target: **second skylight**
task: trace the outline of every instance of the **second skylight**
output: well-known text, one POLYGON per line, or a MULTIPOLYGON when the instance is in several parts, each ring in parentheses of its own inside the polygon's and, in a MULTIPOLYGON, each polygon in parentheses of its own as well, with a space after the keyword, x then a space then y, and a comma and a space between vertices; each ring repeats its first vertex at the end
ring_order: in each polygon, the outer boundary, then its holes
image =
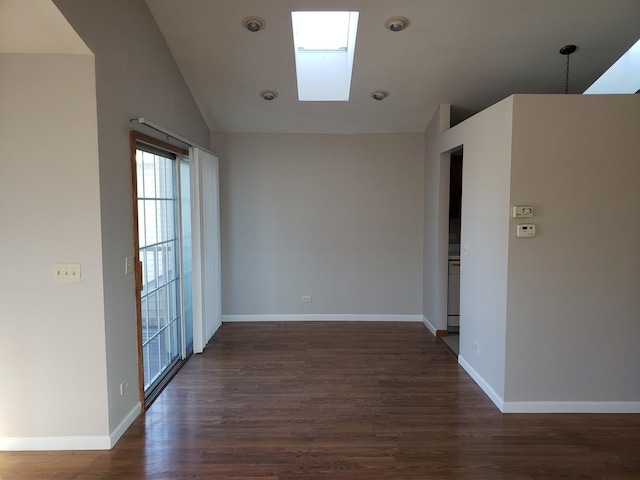
POLYGON ((292 12, 292 25, 299 101, 349 101, 359 12, 305 12, 292 12))

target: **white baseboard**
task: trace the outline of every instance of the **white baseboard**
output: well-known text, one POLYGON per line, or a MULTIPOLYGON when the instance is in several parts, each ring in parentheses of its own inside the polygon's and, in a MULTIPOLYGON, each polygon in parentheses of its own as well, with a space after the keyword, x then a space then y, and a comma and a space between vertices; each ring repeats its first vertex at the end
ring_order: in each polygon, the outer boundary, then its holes
POLYGON ((236 322, 262 322, 285 321, 359 321, 384 322, 422 322, 422 316, 418 315, 378 315, 356 314, 277 314, 273 315, 223 315, 222 319, 223 323, 236 322))
POLYGON ((115 429, 111 432, 110 437, 110 447, 108 448, 113 448, 120 438, 136 419, 140 414, 142 409, 140 401, 136 403, 136 404, 115 429))
POLYGON ((0 437, 0 451, 49 451, 72 450, 108 450, 112 447, 109 436, 66 436, 64 437, 0 437))
POLYGON ((599 413, 608 414, 612 413, 623 414, 635 414, 640 413, 640 402, 621 402, 617 401, 605 402, 587 402, 579 401, 575 402, 541 401, 516 401, 516 402, 504 401, 503 413, 583 413, 592 414, 599 413))
POLYGON ((484 379, 462 356, 463 355, 458 355, 458 362, 462 367, 480 387, 500 411, 504 413, 504 401, 502 398, 484 379))
POLYGON ((109 436, 73 436, 51 437, 0 437, 0 451, 53 451, 76 450, 110 450, 116 443, 141 412, 141 404, 138 402, 125 418, 114 430, 109 436))
POLYGON ((437 330, 435 326, 424 316, 422 318, 422 322, 434 336, 437 336, 437 330))
POLYGON ((525 413, 529 414, 536 413, 577 413, 594 414, 598 413, 607 414, 635 414, 640 413, 640 402, 629 402, 611 401, 607 402, 565 401, 504 401, 478 373, 466 361, 461 355, 458 355, 458 362, 498 408, 503 413, 525 413))

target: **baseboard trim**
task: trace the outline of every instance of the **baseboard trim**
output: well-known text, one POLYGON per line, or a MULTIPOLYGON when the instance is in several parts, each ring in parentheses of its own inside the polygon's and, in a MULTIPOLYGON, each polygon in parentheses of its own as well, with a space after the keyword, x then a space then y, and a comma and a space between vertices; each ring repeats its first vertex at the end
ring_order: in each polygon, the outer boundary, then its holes
POLYGON ((437 337, 437 330, 435 326, 425 317, 427 316, 422 316, 422 322, 428 329, 433 335, 437 337))
POLYGON ((141 412, 141 404, 138 402, 135 407, 131 410, 109 436, 74 436, 52 437, 0 437, 0 451, 53 451, 76 450, 109 450, 114 447, 117 442, 141 412))
POLYGON ((470 376, 473 379, 500 411, 504 413, 504 401, 502 398, 471 365, 466 361, 462 355, 458 355, 458 363, 470 376))
POLYGON ((137 402, 136 404, 115 429, 111 432, 110 437, 110 447, 108 448, 113 448, 122 436, 131 425, 135 421, 142 411, 142 407, 140 402, 137 402))
POLYGON ((74 450, 108 450, 112 447, 109 436, 66 436, 64 437, 0 437, 0 451, 51 451, 74 450))
POLYGON ((640 413, 640 402, 621 402, 617 401, 605 402, 584 402, 580 401, 574 402, 542 401, 536 401, 532 402, 524 401, 518 401, 514 402, 506 401, 503 407, 503 413, 573 413, 596 414, 600 413, 605 414, 635 414, 640 413))
POLYGON ((421 322, 423 317, 419 315, 378 315, 356 314, 282 314, 280 315, 277 314, 273 315, 223 315, 222 319, 223 323, 246 322, 272 322, 303 321, 307 322, 314 321, 359 321, 382 322, 421 322))

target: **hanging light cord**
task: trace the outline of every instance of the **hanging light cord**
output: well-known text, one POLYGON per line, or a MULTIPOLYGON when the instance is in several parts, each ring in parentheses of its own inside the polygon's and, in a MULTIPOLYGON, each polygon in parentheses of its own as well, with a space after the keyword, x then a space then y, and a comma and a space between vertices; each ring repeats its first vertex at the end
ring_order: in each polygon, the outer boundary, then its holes
POLYGON ((565 94, 569 94, 569 84, 570 62, 570 58, 569 60, 570 55, 576 51, 577 47, 574 45, 566 45, 559 50, 559 53, 566 56, 566 67, 565 90, 565 94))
POLYGON ((566 54, 566 73, 565 90, 565 94, 569 94, 569 81, 570 61, 570 54, 566 54))

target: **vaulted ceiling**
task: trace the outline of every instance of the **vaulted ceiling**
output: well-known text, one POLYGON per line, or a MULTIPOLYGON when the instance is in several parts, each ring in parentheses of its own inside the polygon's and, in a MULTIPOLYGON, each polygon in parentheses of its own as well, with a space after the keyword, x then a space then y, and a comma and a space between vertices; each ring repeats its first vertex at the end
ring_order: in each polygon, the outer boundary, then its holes
POLYGON ((570 58, 570 93, 581 93, 640 37, 640 0, 267 0, 146 0, 210 129, 215 132, 391 133, 396 132, 423 132, 438 104, 452 104, 455 120, 461 120, 514 93, 564 93, 566 58, 557 52, 563 45, 574 44, 579 48, 570 58), (350 102, 298 102, 290 13, 295 10, 355 10, 360 14, 350 102), (394 33, 384 28, 385 21, 392 16, 406 16, 411 23, 406 30, 394 33), (241 22, 248 15, 265 19, 265 29, 254 33, 244 29, 241 22), (266 89, 276 90, 280 96, 270 102, 261 99, 259 92, 266 89), (382 101, 374 101, 369 94, 378 89, 388 90, 390 96, 382 101))

